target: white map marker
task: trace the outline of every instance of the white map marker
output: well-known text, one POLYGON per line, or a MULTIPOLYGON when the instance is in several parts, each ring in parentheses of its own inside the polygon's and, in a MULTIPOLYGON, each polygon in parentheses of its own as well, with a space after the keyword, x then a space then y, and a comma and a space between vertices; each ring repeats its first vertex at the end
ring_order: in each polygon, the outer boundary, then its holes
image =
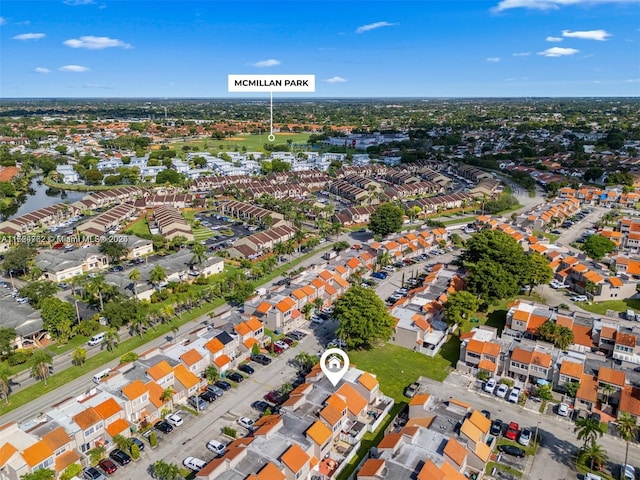
POLYGON ((323 372, 332 384, 335 387, 339 382, 348 370, 350 364, 348 355, 342 349, 336 348, 330 348, 323 353, 320 360, 320 365, 323 372))

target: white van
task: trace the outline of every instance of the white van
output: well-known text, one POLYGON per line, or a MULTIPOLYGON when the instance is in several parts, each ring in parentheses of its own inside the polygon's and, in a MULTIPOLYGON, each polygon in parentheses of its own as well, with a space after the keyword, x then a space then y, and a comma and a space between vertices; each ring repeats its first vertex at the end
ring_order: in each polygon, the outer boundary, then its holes
POLYGON ((103 378, 107 377, 109 374, 111 370, 107 368, 99 372, 93 376, 93 382, 97 384, 99 384, 103 378))
POLYGON ((101 332, 101 333, 95 335, 89 340, 88 344, 89 346, 93 346, 98 345, 102 343, 105 336, 105 332, 101 332))

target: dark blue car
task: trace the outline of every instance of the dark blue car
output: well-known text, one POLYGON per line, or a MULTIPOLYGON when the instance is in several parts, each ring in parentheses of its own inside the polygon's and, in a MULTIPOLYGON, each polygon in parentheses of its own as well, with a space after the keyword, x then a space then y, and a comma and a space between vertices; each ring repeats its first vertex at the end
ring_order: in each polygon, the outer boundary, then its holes
POLYGON ((233 387, 228 382, 220 380, 215 383, 215 385, 225 391, 227 391, 231 389, 233 387))
POLYGON ((375 272, 371 275, 374 279, 375 278, 383 280, 387 278, 388 274, 384 272, 375 272))

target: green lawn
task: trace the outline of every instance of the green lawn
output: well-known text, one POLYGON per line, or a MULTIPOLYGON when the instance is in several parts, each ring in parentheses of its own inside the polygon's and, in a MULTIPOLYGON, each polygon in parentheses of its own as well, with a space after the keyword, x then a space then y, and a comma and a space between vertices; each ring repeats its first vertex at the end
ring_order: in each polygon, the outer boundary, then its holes
POLYGON ((624 312, 629 309, 640 310, 640 299, 626 299, 624 300, 614 300, 599 302, 578 302, 577 304, 580 308, 593 313, 604 315, 607 310, 613 310, 619 312, 624 312))
POLYGON ((380 383, 380 388, 383 393, 393 398, 398 402, 406 401, 404 394, 405 388, 421 376, 425 376, 438 381, 444 380, 449 373, 449 369, 452 365, 451 358, 445 358, 447 351, 459 349, 459 341, 457 348, 453 341, 453 347, 443 348, 444 352, 432 358, 396 345, 389 344, 369 350, 348 352, 351 362, 359 369, 370 372, 376 375, 380 383))
POLYGON ((477 216, 468 216, 466 217, 460 217, 442 221, 443 224, 448 225, 460 224, 464 223, 466 224, 474 222, 477 218, 477 216))
POLYGON ((195 151, 201 151, 205 150, 213 153, 229 151, 234 151, 237 146, 240 152, 244 146, 247 151, 264 151, 264 145, 268 143, 287 145, 287 140, 291 140, 295 144, 306 143, 311 135, 307 133, 275 133, 275 141, 270 143, 267 137, 269 133, 268 129, 261 135, 239 135, 235 137, 227 138, 220 140, 211 138, 193 141, 183 141, 181 140, 169 143, 169 147, 180 152, 183 146, 188 146, 195 151))
POLYGON ((548 239, 551 243, 555 243, 559 237, 561 235, 549 233, 537 230, 533 230, 533 235, 538 237, 542 236, 548 239))
POLYGON ((145 217, 139 219, 128 227, 126 230, 131 232, 135 235, 141 238, 147 237, 151 234, 148 225, 146 217, 145 217))

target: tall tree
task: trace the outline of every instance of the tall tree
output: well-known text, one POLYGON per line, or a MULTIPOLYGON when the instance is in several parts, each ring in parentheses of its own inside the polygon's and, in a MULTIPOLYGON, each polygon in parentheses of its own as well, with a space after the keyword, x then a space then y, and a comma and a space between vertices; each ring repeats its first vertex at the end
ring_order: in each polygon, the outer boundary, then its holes
POLYGON ((118 263, 129 251, 125 243, 111 240, 109 240, 101 243, 99 248, 100 252, 108 256, 111 263, 118 263))
POLYGON ((10 355, 13 349, 13 343, 16 337, 16 333, 14 329, 5 327, 1 327, 0 330, 0 357, 5 357, 10 355))
POLYGON ((44 385, 47 386, 47 381, 50 375, 50 366, 52 366, 53 362, 52 356, 48 351, 40 349, 35 351, 31 357, 32 371, 33 376, 43 381, 44 385))
POLYGON ((74 365, 81 366, 86 362, 87 353, 85 348, 79 347, 77 348, 76 348, 72 354, 72 362, 74 365))
POLYGON ((63 301, 55 297, 44 298, 41 307, 41 316, 43 320, 43 326, 49 332, 53 338, 57 339, 61 343, 66 343, 71 336, 73 322, 75 321, 76 313, 72 304, 63 301))
POLYGON ((128 275, 128 279, 132 281, 132 285, 134 296, 138 297, 137 296, 137 283, 141 278, 141 273, 138 269, 134 268, 135 269, 132 269, 128 275))
POLYGON ((577 439, 583 441, 583 449, 586 449, 588 443, 593 442, 599 437, 603 435, 600 423, 598 420, 591 418, 580 418, 575 422, 574 433, 576 433, 577 439))
POLYGON ((467 291, 458 291, 449 295, 446 303, 444 304, 445 318, 449 325, 460 324, 465 319, 469 319, 470 315, 476 312, 480 306, 480 302, 475 295, 467 291))
POLYGON ((548 260, 540 254, 533 252, 526 256, 525 268, 527 269, 526 274, 526 278, 523 280, 531 287, 529 291, 531 293, 535 287, 534 286, 548 284, 553 278, 553 270, 550 268, 548 260))
POLYGON ((107 330, 103 339, 103 343, 108 351, 112 351, 118 344, 120 340, 118 329, 115 327, 111 327, 107 329, 107 330))
POLYGON ((5 402, 8 406, 9 402, 9 397, 11 390, 10 385, 11 371, 9 367, 4 364, 0 364, 0 392, 5 400, 5 402))
POLYGON ((344 340, 349 348, 358 349, 371 347, 378 342, 385 341, 392 337, 394 321, 383 302, 372 290, 357 286, 353 286, 336 302, 333 315, 339 323, 336 333, 338 337, 344 340))
POLYGON ((404 212, 402 208, 391 203, 385 203, 378 206, 374 212, 370 216, 369 228, 375 235, 385 236, 391 233, 397 232, 401 229, 403 222, 403 218, 404 212))
POLYGON ((159 265, 156 265, 150 270, 149 275, 149 281, 156 287, 165 280, 167 276, 164 268, 159 265))
POLYGON ((626 411, 619 414, 617 421, 617 431, 620 436, 626 443, 625 458, 624 465, 628 464, 629 443, 637 437, 639 429, 636 418, 626 411))
POLYGON ((590 469, 593 470, 598 465, 604 465, 609 457, 606 452, 596 441, 592 439, 589 445, 585 447, 584 452, 590 463, 590 469))
POLYGON ((588 237, 582 245, 582 250, 595 260, 599 260, 607 254, 616 250, 616 244, 608 238, 598 234, 596 234, 588 237))
POLYGON ((195 265, 199 265, 199 266, 203 264, 207 257, 206 252, 206 247, 199 243, 195 243, 191 249, 192 255, 191 259, 191 263, 195 265))

